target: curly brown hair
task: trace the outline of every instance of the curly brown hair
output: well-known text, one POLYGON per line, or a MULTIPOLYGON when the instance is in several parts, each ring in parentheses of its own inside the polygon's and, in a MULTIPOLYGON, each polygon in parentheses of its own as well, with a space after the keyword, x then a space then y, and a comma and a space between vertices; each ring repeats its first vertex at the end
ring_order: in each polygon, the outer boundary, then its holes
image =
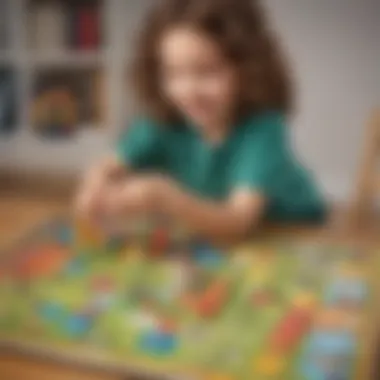
POLYGON ((158 51, 159 41, 163 33, 171 27, 183 24, 190 25, 211 37, 219 46, 225 56, 238 70, 240 86, 240 95, 238 101, 238 117, 257 111, 274 110, 289 114, 293 105, 293 96, 291 76, 278 42, 268 24, 265 12, 259 0, 162 0, 151 10, 146 19, 144 27, 139 37, 135 59, 132 66, 132 77, 138 99, 145 112, 160 121, 173 121, 179 118, 172 106, 165 100, 160 91, 158 51))

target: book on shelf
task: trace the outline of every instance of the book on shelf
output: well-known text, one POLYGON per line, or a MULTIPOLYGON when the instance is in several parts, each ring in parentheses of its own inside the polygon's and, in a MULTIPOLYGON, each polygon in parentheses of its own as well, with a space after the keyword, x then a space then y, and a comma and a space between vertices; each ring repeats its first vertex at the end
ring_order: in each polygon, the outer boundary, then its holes
POLYGON ((49 50, 69 49, 86 51, 99 49, 101 41, 101 15, 99 1, 50 0, 46 1, 37 1, 31 5, 29 12, 29 21, 31 44, 33 48, 49 50))
POLYGON ((14 130, 16 126, 16 113, 15 94, 15 90, 14 75, 9 71, 0 72, 0 132, 9 132, 14 130))
POLYGON ((0 51, 8 48, 9 44, 8 38, 9 38, 8 28, 9 26, 8 22, 9 18, 9 4, 8 0, 0 0, 0 51))
POLYGON ((59 50, 65 47, 65 30, 66 26, 65 15, 65 6, 61 1, 55 0, 44 1, 33 3, 28 13, 30 30, 29 33, 30 41, 32 48, 40 51, 43 50, 59 50))
POLYGON ((84 5, 79 5, 75 8, 73 8, 75 24, 73 25, 74 37, 72 41, 73 43, 73 47, 82 50, 94 50, 98 48, 100 44, 99 15, 99 7, 87 4, 82 4, 84 5))

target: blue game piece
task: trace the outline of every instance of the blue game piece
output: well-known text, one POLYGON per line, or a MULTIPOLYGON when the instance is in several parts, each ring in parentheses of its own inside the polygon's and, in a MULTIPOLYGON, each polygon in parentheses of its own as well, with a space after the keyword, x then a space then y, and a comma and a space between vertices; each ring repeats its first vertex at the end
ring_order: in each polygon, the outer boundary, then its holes
POLYGON ((315 331, 310 337, 308 342, 307 349, 311 352, 324 353, 327 355, 342 355, 349 356, 353 354, 355 349, 356 341, 354 335, 350 332, 344 329, 336 331, 315 331))
POLYGON ((160 351, 162 352, 169 353, 173 351, 175 349, 176 345, 176 339, 174 334, 170 333, 161 333, 160 340, 160 351))
POLYGON ((209 245, 201 243, 198 243, 192 246, 193 256, 194 260, 199 264, 206 267, 211 268, 219 267, 224 261, 224 257, 222 253, 216 249, 209 245))
POLYGON ((90 330, 92 323, 91 319, 87 316, 83 315, 73 315, 69 317, 68 318, 65 324, 65 329, 68 334, 72 337, 81 337, 87 333, 90 330))
POLYGON ((167 355, 173 352, 177 344, 177 340, 174 334, 158 332, 154 331, 151 331, 144 334, 141 338, 139 343, 140 349, 148 353, 155 355, 167 355))
POLYGON ((344 279, 338 279, 331 284, 328 288, 325 297, 325 302, 331 305, 343 301, 353 302, 359 304, 363 303, 367 297, 368 293, 368 287, 366 283, 362 280, 344 279))
POLYGON ((64 224, 57 226, 56 232, 55 234, 57 239, 60 243, 64 245, 68 245, 73 242, 73 229, 68 226, 69 225, 64 224))
POLYGON ((61 318, 65 313, 65 309, 60 305, 56 303, 55 303, 45 302, 47 303, 43 303, 38 309, 38 312, 41 317, 45 320, 51 322, 55 322, 61 318))
POLYGON ((352 333, 344 330, 338 331, 314 331, 306 343, 303 356, 301 357, 300 370, 303 376, 308 380, 347 380, 350 378, 352 359, 355 351, 356 341, 352 333))
POLYGON ((65 274, 71 276, 75 276, 83 274, 85 270, 85 261, 84 257, 78 256, 77 256, 68 262, 68 263, 65 269, 65 274))

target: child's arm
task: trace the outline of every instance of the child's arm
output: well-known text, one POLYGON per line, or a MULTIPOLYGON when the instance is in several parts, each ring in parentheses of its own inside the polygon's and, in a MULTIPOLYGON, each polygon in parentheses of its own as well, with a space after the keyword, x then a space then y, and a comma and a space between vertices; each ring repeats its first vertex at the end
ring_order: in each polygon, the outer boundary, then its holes
POLYGON ((157 164, 156 160, 161 153, 160 132, 160 128, 149 121, 145 120, 139 120, 132 123, 132 125, 125 131, 117 142, 115 152, 112 156, 107 157, 100 162, 87 172, 85 176, 76 199, 76 210, 83 216, 89 216, 92 220, 100 214, 103 218, 107 214, 112 214, 112 202, 113 194, 119 191, 121 183, 125 183, 124 179, 128 176, 128 182, 130 179, 129 174, 138 172, 142 168, 148 168, 157 164))
POLYGON ((102 200, 104 193, 107 189, 110 183, 118 179, 124 178, 128 172, 127 166, 123 165, 117 157, 111 155, 103 159, 87 171, 83 178, 79 187, 79 190, 75 199, 75 210, 81 215, 87 217, 92 217, 100 211, 102 200))
POLYGON ((203 199, 187 191, 169 179, 155 176, 141 177, 128 182, 124 188, 120 189, 120 198, 116 193, 112 198, 114 209, 127 214, 130 209, 154 209, 167 214, 179 223, 183 223, 192 230, 213 239, 236 240, 244 236, 257 222, 264 212, 266 204, 274 198, 282 175, 292 160, 288 146, 285 121, 281 115, 271 113, 259 117, 245 131, 245 139, 232 163, 234 169, 230 174, 229 178, 231 189, 230 197, 223 201, 216 201, 203 199))
POLYGON ((235 191, 227 201, 220 202, 202 199, 188 192, 169 179, 161 176, 145 176, 135 177, 128 181, 111 196, 112 208, 115 214, 123 213, 127 216, 132 214, 136 211, 155 212, 164 214, 175 222, 183 225, 193 232, 214 240, 233 241, 242 239, 262 215, 265 204, 265 198, 258 193, 243 189, 235 191))
POLYGON ((163 191, 161 203, 163 208, 174 220, 182 222, 193 231, 211 239, 221 240, 231 242, 243 239, 257 223, 263 213, 265 205, 265 200, 263 196, 257 192, 253 192, 249 190, 238 190, 229 197, 228 201, 220 202, 202 199, 172 185, 168 185, 167 189, 163 191))

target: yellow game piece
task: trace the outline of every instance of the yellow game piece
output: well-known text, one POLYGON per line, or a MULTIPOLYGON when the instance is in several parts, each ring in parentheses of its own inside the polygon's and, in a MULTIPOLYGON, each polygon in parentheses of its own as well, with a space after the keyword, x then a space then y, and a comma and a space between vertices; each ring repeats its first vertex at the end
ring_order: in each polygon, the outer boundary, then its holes
POLYGON ((293 300, 294 307, 295 306, 303 309, 307 309, 307 310, 315 308, 317 303, 317 299, 314 293, 310 292, 301 292, 295 296, 293 300))
POLYGON ((80 246, 96 246, 101 245, 104 241, 104 237, 99 228, 87 221, 81 220, 75 220, 75 227, 77 239, 76 243, 80 246))
POLYGON ((249 275, 250 281, 252 283, 260 285, 264 284, 269 281, 270 276, 271 272, 271 268, 268 264, 261 262, 256 264, 251 267, 249 275))
POLYGON ((260 375, 267 376, 277 376, 284 371, 286 362, 284 357, 278 354, 274 353, 267 353, 260 356, 254 364, 254 372, 260 375))
POLYGON ((126 260, 129 262, 135 262, 139 260, 143 257, 143 252, 140 246, 136 244, 133 244, 124 249, 121 253, 121 256, 126 260))

